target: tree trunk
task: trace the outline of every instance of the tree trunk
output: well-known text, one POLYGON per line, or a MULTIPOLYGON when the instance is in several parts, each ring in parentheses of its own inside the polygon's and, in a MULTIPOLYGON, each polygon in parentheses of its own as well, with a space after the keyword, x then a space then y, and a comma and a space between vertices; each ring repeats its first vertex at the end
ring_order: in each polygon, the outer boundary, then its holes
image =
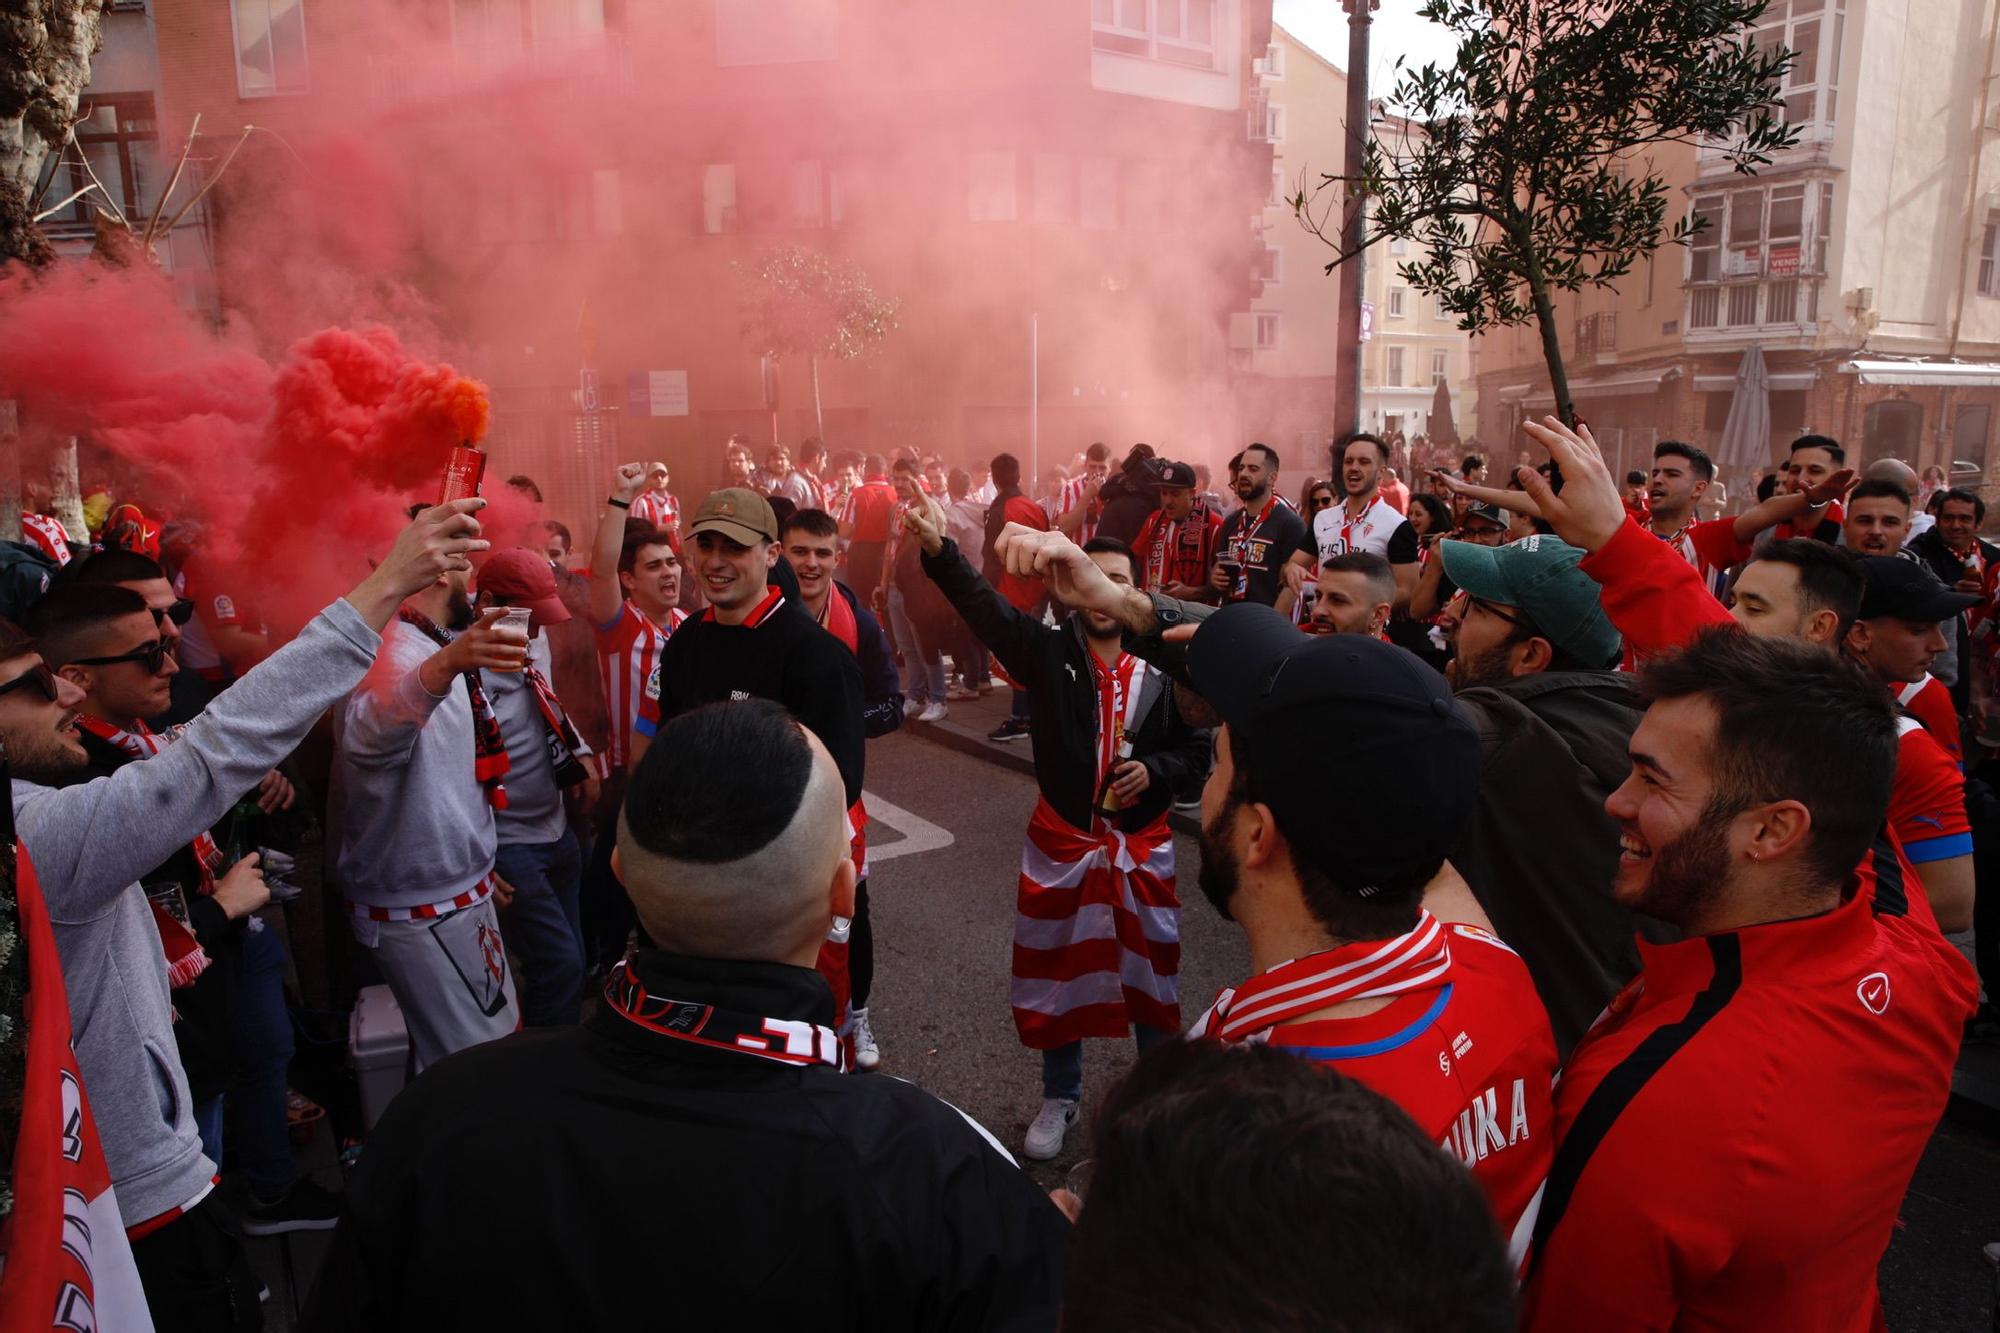
POLYGON ((1557 415, 1564 424, 1573 428, 1577 422, 1561 351, 1557 319, 1546 284, 1535 274, 1530 277, 1530 289, 1546 365, 1549 373, 1557 415))
POLYGON ((815 417, 815 435, 823 440, 825 433, 819 376, 817 372, 817 356, 809 354, 809 368, 812 386, 815 417))
POLYGON ((80 94, 91 78, 91 56, 100 48, 102 0, 0 0, 0 259, 16 258, 39 264, 53 259, 53 252, 32 219, 31 197, 50 151, 64 140, 76 113, 80 94))
POLYGON ((49 475, 51 511, 74 541, 87 545, 90 539, 82 505, 80 490, 77 442, 74 436, 56 447, 50 466, 49 475))

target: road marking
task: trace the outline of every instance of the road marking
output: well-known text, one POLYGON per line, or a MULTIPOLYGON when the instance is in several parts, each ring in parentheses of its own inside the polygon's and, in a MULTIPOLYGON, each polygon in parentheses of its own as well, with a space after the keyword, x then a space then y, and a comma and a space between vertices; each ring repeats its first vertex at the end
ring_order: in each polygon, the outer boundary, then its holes
POLYGON ((868 859, 871 865, 889 859, 942 849, 954 845, 955 837, 949 830, 928 821, 874 794, 863 791, 864 802, 870 819, 880 821, 903 836, 898 840, 879 847, 871 845, 868 850, 868 859))

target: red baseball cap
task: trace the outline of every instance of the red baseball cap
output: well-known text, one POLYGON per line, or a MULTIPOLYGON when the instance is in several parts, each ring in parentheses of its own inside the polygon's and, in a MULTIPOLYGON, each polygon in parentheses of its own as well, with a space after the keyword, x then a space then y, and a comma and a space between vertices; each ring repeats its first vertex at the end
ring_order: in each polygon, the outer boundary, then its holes
POLYGON ((477 569, 477 589, 511 605, 528 608, 537 627, 565 622, 572 616, 560 599, 551 565, 544 554, 517 546, 494 551, 477 569))

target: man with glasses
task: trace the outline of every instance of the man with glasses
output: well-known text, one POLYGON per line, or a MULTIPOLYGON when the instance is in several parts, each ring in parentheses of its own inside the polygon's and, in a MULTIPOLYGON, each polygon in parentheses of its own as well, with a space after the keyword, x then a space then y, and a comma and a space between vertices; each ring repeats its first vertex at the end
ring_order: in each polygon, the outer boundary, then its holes
MULTIPOLYGON (((162 930, 138 879, 201 834, 301 739, 317 718, 363 680, 374 661, 383 629, 404 599, 468 564, 466 554, 486 548, 472 515, 485 502, 470 498, 422 512, 367 579, 251 672, 157 756, 93 781, 77 724, 86 691, 51 671, 26 633, 0 621, 0 737, 14 770, 12 796, 20 839, 35 859, 62 962, 76 1053, 155 1324, 160 1329, 258 1328, 262 1321, 239 1243, 210 1200, 216 1165, 203 1153, 186 1076, 174 1049, 172 1006, 162 930)), ((80 651, 78 657, 129 658, 103 667, 166 660, 142 643, 80 651)))
MULTIPOLYGON (((231 1157, 250 1182, 253 1206, 244 1224, 252 1234, 331 1228, 338 1212, 336 1199, 301 1174, 290 1153, 286 1077, 294 1046, 282 985, 290 963, 279 935, 252 917, 270 898, 260 854, 254 849, 231 864, 215 834, 204 829, 139 879, 154 907, 177 1014, 174 1035, 192 1093, 204 1152, 222 1163, 224 1097, 228 1103, 231 1157)), ((179 672, 164 626, 172 624, 169 611, 154 611, 140 594, 124 586, 64 583, 31 610, 26 627, 35 637, 44 663, 83 692, 77 723, 91 778, 109 776, 130 763, 152 758, 180 738, 181 726, 157 733, 149 724, 165 713, 169 683, 179 672)), ((291 786, 273 771, 260 784, 259 804, 267 810, 292 803, 291 786)), ((224 843, 241 832, 232 816, 224 843)))
MULTIPOLYGON (((109 548, 85 556, 64 574, 62 584, 80 586, 118 586, 140 594, 154 613, 161 635, 174 650, 177 664, 186 667, 181 650, 183 632, 195 613, 195 603, 177 592, 163 566, 143 553, 109 548)), ((172 704, 164 719, 170 723, 187 721, 197 714, 215 692, 199 673, 184 669, 172 677, 172 704)))

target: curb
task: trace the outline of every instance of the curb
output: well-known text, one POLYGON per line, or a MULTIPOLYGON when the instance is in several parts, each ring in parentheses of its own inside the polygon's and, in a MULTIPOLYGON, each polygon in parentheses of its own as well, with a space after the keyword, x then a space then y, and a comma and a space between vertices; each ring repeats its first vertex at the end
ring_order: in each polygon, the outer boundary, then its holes
MULTIPOLYGON (((1034 773, 1032 740, 1017 744, 1020 748, 1006 748, 937 724, 906 719, 901 730, 937 745, 1031 777, 1034 773)), ((1170 810, 1168 817, 1169 826, 1175 831, 1191 837, 1199 837, 1200 831, 1199 819, 1170 810)))

